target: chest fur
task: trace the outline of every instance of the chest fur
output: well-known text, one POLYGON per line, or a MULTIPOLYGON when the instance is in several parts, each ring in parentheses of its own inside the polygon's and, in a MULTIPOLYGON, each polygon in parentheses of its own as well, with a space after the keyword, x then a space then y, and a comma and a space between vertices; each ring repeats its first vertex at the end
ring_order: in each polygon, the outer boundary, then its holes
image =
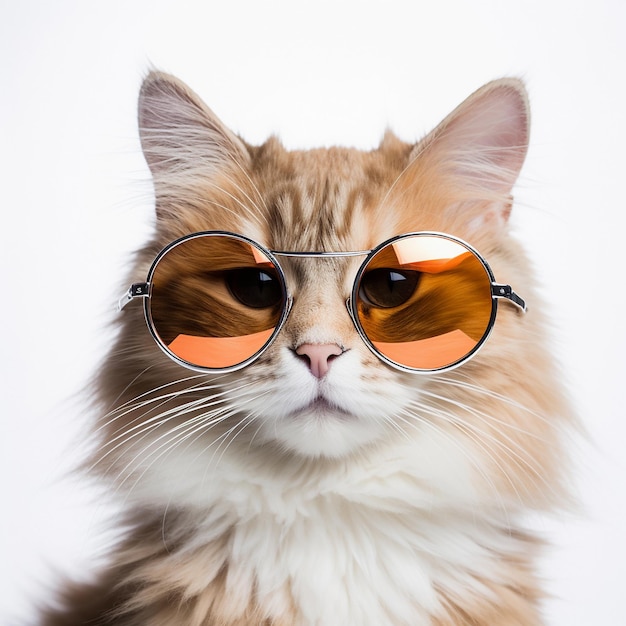
MULTIPOLYGON (((196 516, 194 531, 176 529, 186 536, 171 545, 154 535, 153 555, 135 563, 133 578, 141 580, 146 604, 155 607, 155 599, 179 596, 177 620, 184 606, 186 624, 201 626, 214 624, 331 625, 435 624, 438 616, 446 615, 448 605, 472 605, 497 602, 497 588, 519 586, 520 566, 526 547, 520 536, 497 527, 479 515, 462 515, 458 512, 414 512, 410 515, 347 503, 338 498, 321 498, 298 513, 280 519, 273 513, 266 512, 235 521, 220 513, 203 520, 196 516)), ((177 521, 189 525, 193 520, 186 515, 177 521)), ((162 604, 172 610, 172 601, 162 604)), ((143 603, 139 596, 134 603, 143 603)))

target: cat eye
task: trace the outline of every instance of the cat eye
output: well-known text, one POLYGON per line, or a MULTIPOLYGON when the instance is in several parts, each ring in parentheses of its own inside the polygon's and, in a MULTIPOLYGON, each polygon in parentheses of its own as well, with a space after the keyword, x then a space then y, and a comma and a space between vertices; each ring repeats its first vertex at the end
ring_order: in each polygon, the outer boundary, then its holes
POLYGON ((133 299, 143 299, 146 323, 158 346, 175 362, 195 371, 216 373, 234 371, 251 363, 271 345, 283 326, 291 310, 292 302, 279 258, 308 258, 365 257, 356 274, 346 306, 355 328, 368 348, 384 362, 403 371, 429 373, 444 371, 458 366, 474 356, 487 339, 495 323, 498 301, 504 299, 525 313, 526 304, 509 285, 496 282, 491 268, 478 252, 462 240, 444 233, 420 232, 396 236, 371 250, 338 252, 283 251, 267 249, 245 236, 221 231, 207 231, 182 237, 166 246, 156 257, 149 270, 146 281, 133 284, 117 304, 120 311, 133 299))
POLYGON ((419 279, 419 272, 407 270, 401 271, 389 268, 378 268, 364 273, 361 279, 360 288, 360 297, 374 306, 385 308, 397 307, 405 303, 414 295, 419 279))
POLYGON ((281 303, 283 295, 279 278, 274 272, 256 268, 238 268, 240 269, 228 270, 225 274, 227 284, 233 296, 244 305, 253 308, 263 308, 275 306, 281 303))

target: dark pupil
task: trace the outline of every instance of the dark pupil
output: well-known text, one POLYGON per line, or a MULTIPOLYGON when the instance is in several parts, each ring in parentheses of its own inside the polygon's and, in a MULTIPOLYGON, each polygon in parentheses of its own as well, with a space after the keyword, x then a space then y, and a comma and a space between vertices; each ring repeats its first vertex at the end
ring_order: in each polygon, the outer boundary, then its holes
POLYGON ((234 297, 240 302, 246 306, 257 309, 275 306, 281 302, 283 296, 280 284, 276 275, 269 270, 253 268, 241 268, 227 271, 225 277, 229 289, 234 297))
POLYGON ((396 307, 408 301, 415 291, 419 280, 419 272, 408 270, 401 270, 385 268, 378 268, 367 272, 363 275, 360 286, 362 294, 369 303, 377 307, 386 308, 396 307))

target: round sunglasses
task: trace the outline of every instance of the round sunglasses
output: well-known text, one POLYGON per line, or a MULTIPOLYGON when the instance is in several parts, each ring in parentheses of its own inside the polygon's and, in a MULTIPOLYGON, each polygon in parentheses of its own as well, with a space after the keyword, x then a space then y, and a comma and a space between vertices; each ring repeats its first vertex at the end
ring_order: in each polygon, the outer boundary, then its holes
POLYGON ((480 254, 467 243, 450 235, 434 232, 416 232, 393 237, 371 250, 347 252, 298 252, 270 250, 242 235, 220 231, 207 231, 188 235, 172 242, 157 255, 149 270, 146 282, 133 284, 119 301, 118 311, 135 298, 143 298, 146 323, 158 346, 174 361, 194 371, 217 373, 235 371, 253 362, 270 346, 286 322, 293 302, 278 257, 319 258, 365 256, 356 274, 350 296, 346 302, 348 312, 360 336, 371 351, 384 362, 401 370, 419 373, 441 372, 456 367, 471 358, 485 342, 495 322, 498 300, 504 298, 526 312, 525 302, 508 285, 496 283, 492 270, 480 254))

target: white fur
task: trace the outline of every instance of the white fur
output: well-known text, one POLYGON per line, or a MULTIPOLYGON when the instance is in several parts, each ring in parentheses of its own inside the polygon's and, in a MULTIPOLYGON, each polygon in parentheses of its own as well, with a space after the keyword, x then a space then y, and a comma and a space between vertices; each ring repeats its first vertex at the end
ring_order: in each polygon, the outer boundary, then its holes
POLYGON ((195 511, 196 532, 188 550, 198 551, 228 525, 235 527, 225 556, 229 564, 229 585, 233 606, 247 606, 255 581, 260 603, 268 617, 283 613, 291 596, 300 608, 300 624, 379 626, 383 624, 416 624, 419 615, 425 624, 439 609, 435 588, 466 594, 476 586, 475 571, 499 576, 498 554, 519 552, 515 539, 507 533, 503 514, 489 502, 481 502, 469 479, 467 463, 448 439, 434 436, 421 445, 405 444, 383 452, 377 449, 330 472, 319 471, 312 465, 304 469, 297 461, 276 466, 272 472, 264 471, 253 453, 243 463, 224 454, 211 477, 204 475, 201 462, 197 468, 188 467, 187 475, 205 477, 192 485, 187 481, 188 492, 175 494, 164 488, 172 471, 180 473, 179 461, 174 454, 158 466, 159 470, 133 492, 135 497, 144 497, 153 505, 169 493, 170 500, 162 505, 183 504, 195 511))
MULTIPOLYGON (((475 572, 487 573, 502 582, 498 554, 516 552, 522 549, 507 531, 507 515, 516 507, 514 502, 503 503, 477 483, 479 456, 442 431, 427 425, 397 431, 380 417, 398 412, 416 390, 401 384, 401 376, 375 388, 366 386, 358 356, 345 354, 332 365, 331 373, 320 383, 301 362, 283 359, 284 367, 272 392, 251 403, 251 410, 263 413, 258 434, 243 449, 237 439, 218 450, 199 441, 175 447, 160 457, 137 458, 142 475, 127 496, 142 505, 168 510, 173 507, 193 512, 190 526, 197 530, 182 551, 199 555, 228 527, 233 533, 222 557, 229 562, 226 602, 236 611, 247 605, 254 591, 266 617, 280 616, 294 599, 299 609, 299 624, 310 626, 404 624, 429 623, 429 616, 440 612, 437 589, 453 593, 486 593, 475 580, 475 572), (292 415, 319 393, 353 415, 292 415), (343 457, 320 459, 306 453, 335 445, 343 457), (275 463, 268 462, 268 448, 276 447, 275 463), (347 455, 348 448, 361 441, 360 451, 347 455), (300 454, 284 454, 284 448, 300 454)), ((196 581, 200 590, 216 572, 207 571, 206 579, 196 581)))

